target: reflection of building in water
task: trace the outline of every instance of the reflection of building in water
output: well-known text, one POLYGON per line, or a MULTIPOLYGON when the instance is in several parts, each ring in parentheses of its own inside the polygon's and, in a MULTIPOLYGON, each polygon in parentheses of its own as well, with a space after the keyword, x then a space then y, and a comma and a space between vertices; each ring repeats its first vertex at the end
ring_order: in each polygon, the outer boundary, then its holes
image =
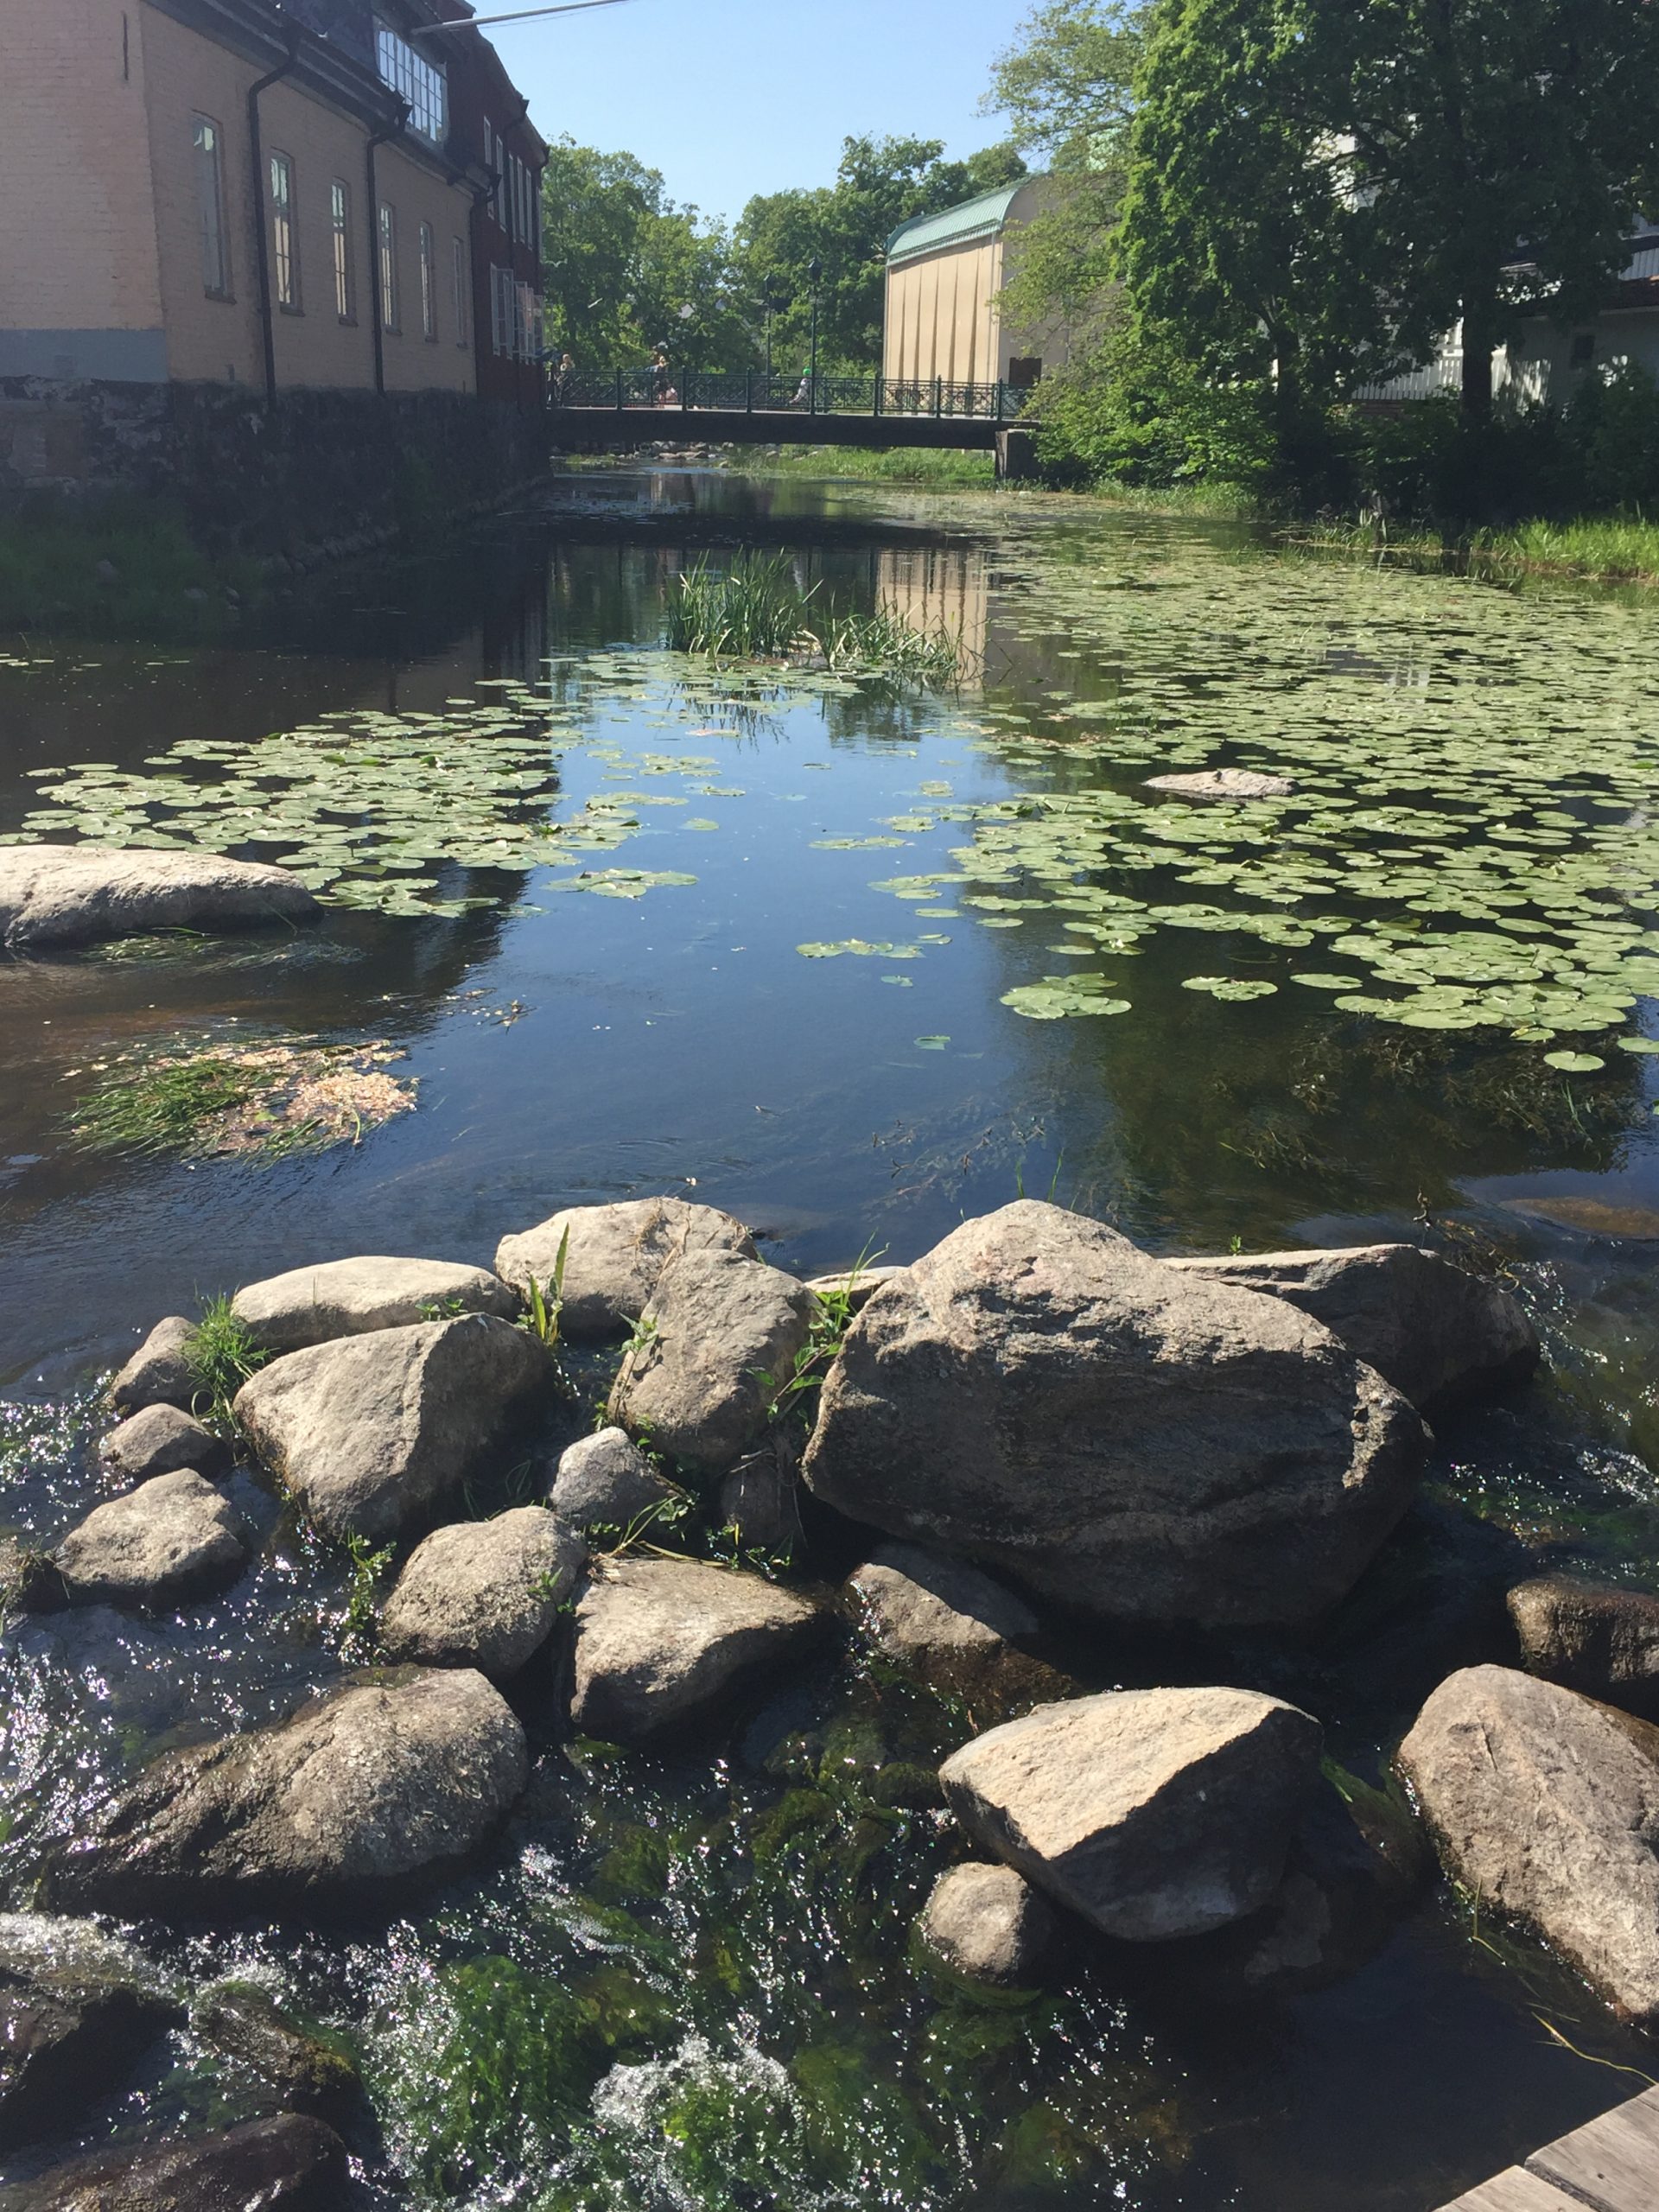
POLYGON ((914 627, 932 634, 941 630, 960 639, 967 659, 976 669, 984 655, 989 618, 989 587, 983 550, 962 545, 884 549, 877 555, 877 599, 914 627))
POLYGON ((1004 285, 1017 264, 1021 232, 1042 208, 1046 180, 1036 177, 899 226, 888 241, 883 376, 891 381, 945 385, 1002 382, 1027 388, 1070 359, 1070 332, 1058 322, 1028 329, 1003 325, 1000 303, 1004 285))

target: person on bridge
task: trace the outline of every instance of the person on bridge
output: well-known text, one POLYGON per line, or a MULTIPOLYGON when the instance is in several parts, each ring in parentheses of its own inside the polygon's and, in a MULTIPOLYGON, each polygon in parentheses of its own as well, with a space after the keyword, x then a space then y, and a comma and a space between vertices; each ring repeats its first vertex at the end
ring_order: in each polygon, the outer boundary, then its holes
POLYGON ((573 404, 575 397, 575 384, 576 366, 574 358, 568 350, 560 356, 555 377, 555 404, 566 405, 573 404))
POLYGON ((671 380, 669 359, 665 346, 659 342, 653 349, 651 365, 654 402, 658 406, 669 404, 668 396, 671 388, 671 380))

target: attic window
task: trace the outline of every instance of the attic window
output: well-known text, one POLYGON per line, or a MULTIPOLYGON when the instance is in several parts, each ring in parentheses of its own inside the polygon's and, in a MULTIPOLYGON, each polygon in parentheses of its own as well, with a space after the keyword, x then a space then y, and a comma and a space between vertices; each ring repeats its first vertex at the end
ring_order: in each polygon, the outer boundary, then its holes
POLYGON ((397 31, 378 18, 375 25, 378 69, 382 81, 409 104, 410 129, 434 143, 442 144, 447 135, 447 81, 442 68, 430 61, 397 31))

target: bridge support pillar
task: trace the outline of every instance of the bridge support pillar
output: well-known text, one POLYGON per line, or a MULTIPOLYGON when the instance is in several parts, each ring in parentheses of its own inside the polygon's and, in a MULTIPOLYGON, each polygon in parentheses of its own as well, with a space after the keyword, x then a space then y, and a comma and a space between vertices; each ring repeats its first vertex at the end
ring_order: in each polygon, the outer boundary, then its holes
POLYGON ((998 430, 995 440, 996 476, 998 482, 1019 483, 1035 480, 1039 474, 1036 433, 1029 428, 1013 427, 998 430))

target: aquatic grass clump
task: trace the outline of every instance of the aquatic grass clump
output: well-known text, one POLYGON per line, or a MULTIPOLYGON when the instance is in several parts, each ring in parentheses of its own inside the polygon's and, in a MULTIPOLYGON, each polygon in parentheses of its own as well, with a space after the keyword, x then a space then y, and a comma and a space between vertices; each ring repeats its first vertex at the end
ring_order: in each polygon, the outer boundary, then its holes
POLYGON ((235 1312, 232 1296, 221 1294, 204 1300, 197 1324, 186 1346, 185 1356, 196 1387, 193 1409, 223 1431, 235 1428, 232 1403, 238 1391, 272 1356, 257 1343, 247 1325, 235 1312))
POLYGON ((834 674, 881 677, 888 682, 944 688, 960 680, 966 657, 963 641, 944 628, 919 629, 892 607, 869 612, 838 611, 817 605, 821 584, 801 584, 787 555, 740 554, 728 570, 714 570, 705 559, 683 573, 668 611, 667 641, 677 651, 720 659, 783 659, 806 665, 819 664, 834 674))

